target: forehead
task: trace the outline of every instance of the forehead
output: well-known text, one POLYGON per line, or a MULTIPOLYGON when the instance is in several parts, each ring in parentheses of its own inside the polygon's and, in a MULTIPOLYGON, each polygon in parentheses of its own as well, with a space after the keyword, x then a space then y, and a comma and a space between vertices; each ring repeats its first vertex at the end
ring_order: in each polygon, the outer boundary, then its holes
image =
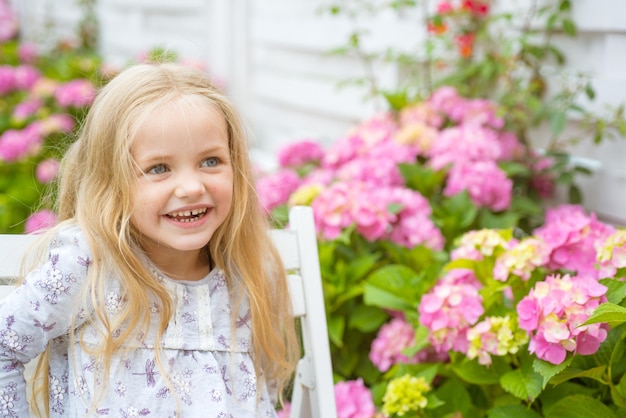
POLYGON ((200 146, 204 142, 210 143, 214 146, 224 146, 228 148, 228 132, 224 115, 217 105, 210 103, 206 98, 195 96, 183 96, 174 100, 166 101, 158 105, 146 109, 137 120, 132 133, 131 149, 133 153, 165 145, 171 145, 176 146, 191 143, 195 146, 200 146))

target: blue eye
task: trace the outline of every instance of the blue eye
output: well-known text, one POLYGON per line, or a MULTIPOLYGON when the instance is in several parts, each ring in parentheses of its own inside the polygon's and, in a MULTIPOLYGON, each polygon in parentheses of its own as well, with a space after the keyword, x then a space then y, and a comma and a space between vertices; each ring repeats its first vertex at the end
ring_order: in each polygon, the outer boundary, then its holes
POLYGON ((147 171, 148 174, 163 174, 167 172, 168 170, 167 166, 163 164, 158 164, 152 167, 148 170, 147 171))
POLYGON ((219 159, 215 157, 209 157, 202 162, 202 166, 207 167, 216 167, 219 163, 219 159))

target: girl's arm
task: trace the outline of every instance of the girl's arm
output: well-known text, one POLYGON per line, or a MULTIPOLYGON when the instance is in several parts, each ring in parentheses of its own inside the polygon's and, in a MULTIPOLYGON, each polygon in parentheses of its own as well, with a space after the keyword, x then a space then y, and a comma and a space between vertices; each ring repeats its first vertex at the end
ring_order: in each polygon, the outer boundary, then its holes
POLYGON ((26 397, 24 374, 24 364, 43 352, 51 339, 67 334, 71 326, 78 326, 85 320, 86 312, 80 309, 82 292, 91 263, 91 255, 79 227, 73 226, 61 230, 52 240, 49 246, 45 263, 27 275, 22 285, 0 302, 0 416, 28 417, 28 403, 26 397))

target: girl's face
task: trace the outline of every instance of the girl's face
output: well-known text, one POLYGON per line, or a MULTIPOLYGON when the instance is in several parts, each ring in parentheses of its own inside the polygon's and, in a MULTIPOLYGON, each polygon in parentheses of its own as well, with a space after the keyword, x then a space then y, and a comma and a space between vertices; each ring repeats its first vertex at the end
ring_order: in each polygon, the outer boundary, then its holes
POLYGON ((137 178, 133 188, 134 206, 131 221, 142 235, 142 247, 158 266, 158 260, 170 260, 174 257, 191 256, 199 255, 200 250, 207 244, 216 230, 225 220, 231 208, 233 193, 233 170, 231 164, 227 129, 223 114, 196 98, 190 100, 176 101, 152 112, 139 126, 131 148, 131 153, 137 167, 137 178))

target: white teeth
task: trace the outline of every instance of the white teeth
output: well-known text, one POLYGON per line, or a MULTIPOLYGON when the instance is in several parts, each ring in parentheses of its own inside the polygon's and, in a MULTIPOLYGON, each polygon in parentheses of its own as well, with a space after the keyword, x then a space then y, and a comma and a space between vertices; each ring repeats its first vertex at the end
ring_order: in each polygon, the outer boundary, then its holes
POLYGON ((173 212, 169 213, 168 216, 173 217, 181 217, 196 216, 200 214, 206 213, 207 209, 205 208, 201 208, 203 209, 198 209, 189 211, 173 212))

